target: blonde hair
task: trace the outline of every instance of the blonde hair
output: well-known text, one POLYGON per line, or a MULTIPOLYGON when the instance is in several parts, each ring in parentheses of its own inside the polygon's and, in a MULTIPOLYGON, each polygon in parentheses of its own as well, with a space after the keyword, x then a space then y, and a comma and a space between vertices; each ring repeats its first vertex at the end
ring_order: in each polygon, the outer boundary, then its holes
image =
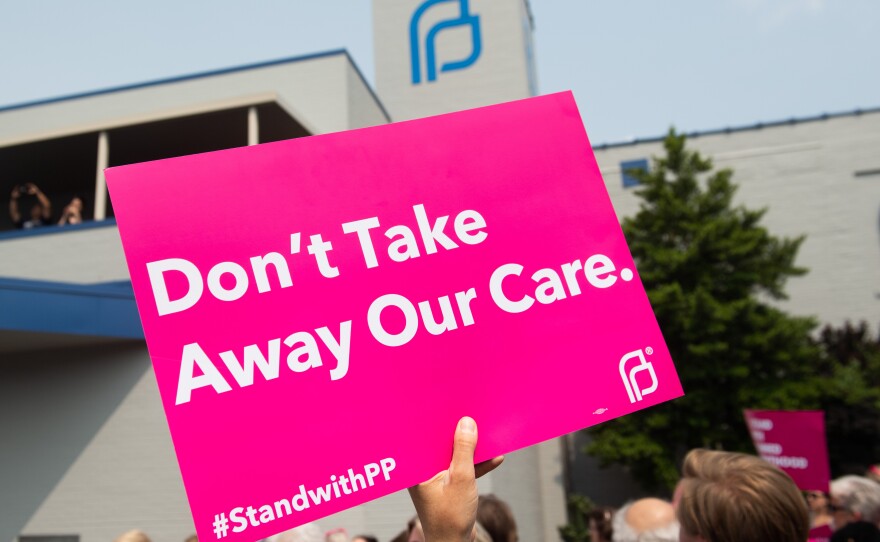
POLYGON ((804 542, 808 538, 809 516, 805 501, 791 478, 778 468, 757 457, 736 453, 695 449, 685 457, 682 479, 679 485, 677 515, 682 529, 690 535, 703 537, 707 542, 740 542, 764 540, 782 542, 804 542))
POLYGON ((114 542, 151 542, 150 538, 142 531, 135 529, 126 532, 118 536, 114 542))
POLYGON ((478 522, 476 521, 474 531, 474 542, 493 542, 493 541, 488 531, 478 522))

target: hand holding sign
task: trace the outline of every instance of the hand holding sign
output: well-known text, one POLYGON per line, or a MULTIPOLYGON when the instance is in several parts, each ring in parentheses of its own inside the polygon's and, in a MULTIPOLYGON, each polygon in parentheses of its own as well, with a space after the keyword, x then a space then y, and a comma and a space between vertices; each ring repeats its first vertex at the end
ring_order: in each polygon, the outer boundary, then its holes
MULTIPOLYGON (((200 539, 254 540, 422 482, 451 464, 446 430, 467 414, 481 421, 480 445, 469 452, 478 462, 680 396, 682 390, 597 167, 572 95, 564 93, 427 119, 108 169, 107 178, 150 354, 200 539), (358 447, 302 446, 303 442, 338 442, 341 433, 358 447), (430 398, 413 409, 407 389, 430 398)), ((457 459, 444 476, 446 490, 459 489, 457 459)), ((438 496, 430 483, 414 494, 424 502, 438 496)))
POLYGON ((411 487, 409 491, 421 522, 427 542, 459 542, 472 540, 477 511, 478 499, 476 479, 498 467, 503 460, 501 456, 474 466, 474 454, 477 443, 477 428, 473 418, 465 417, 458 422, 454 436, 452 460, 448 469, 443 471, 424 483, 411 487))

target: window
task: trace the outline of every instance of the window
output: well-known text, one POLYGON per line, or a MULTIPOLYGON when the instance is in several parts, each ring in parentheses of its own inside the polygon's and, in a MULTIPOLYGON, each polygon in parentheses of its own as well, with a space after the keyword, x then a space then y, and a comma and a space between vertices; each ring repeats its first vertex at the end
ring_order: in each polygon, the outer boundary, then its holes
POLYGON ((80 542, 80 539, 79 535, 22 535, 18 537, 18 542, 80 542))
POLYGON ((628 188, 639 185, 639 180, 629 174, 629 170, 635 169, 647 172, 648 170, 648 160, 643 158, 634 160, 624 161, 620 163, 623 187, 628 188))

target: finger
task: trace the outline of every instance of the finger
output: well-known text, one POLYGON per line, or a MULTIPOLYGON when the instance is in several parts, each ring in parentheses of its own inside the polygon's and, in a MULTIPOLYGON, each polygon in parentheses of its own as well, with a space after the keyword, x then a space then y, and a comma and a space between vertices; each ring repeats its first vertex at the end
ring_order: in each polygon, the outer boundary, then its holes
POLYGON ((453 455, 449 471, 452 479, 456 478, 464 475, 465 479, 473 479, 475 475, 474 465, 473 463, 475 450, 477 443, 477 427, 475 421, 469 417, 463 417, 459 422, 456 428, 454 439, 453 455))
POLYGON ((498 456, 498 457, 485 461, 475 465, 475 470, 476 478, 479 478, 484 475, 492 471, 502 464, 505 456, 498 456))

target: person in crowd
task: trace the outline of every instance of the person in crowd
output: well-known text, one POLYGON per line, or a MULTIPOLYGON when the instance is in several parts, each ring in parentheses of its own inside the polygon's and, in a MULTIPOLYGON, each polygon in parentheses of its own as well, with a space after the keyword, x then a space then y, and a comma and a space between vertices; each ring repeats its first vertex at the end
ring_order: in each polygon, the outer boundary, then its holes
POLYGON ((392 538, 390 542, 408 542, 410 534, 415 525, 418 518, 417 516, 410 520, 407 524, 406 528, 400 533, 393 538, 392 538))
MULTIPOLYGON (((776 467, 757 457, 737 453, 696 449, 685 457, 682 477, 676 489, 674 503, 680 527, 680 542, 751 542, 755 541, 804 542, 808 538, 809 520, 808 510, 800 492, 790 477, 776 467)), ((475 536, 478 496, 475 478, 496 469, 502 463, 502 456, 474 466, 474 453, 477 443, 477 427, 473 418, 465 417, 459 421, 454 434, 452 459, 449 467, 424 483, 411 487, 409 492, 419 518, 426 542, 468 542, 475 536)))
POLYGON ((478 437, 476 421, 469 417, 463 417, 458 423, 454 432, 452 458, 449 468, 439 473, 428 481, 409 488, 410 495, 417 512, 425 538, 425 542, 470 542, 477 534, 476 520, 478 503, 477 478, 497 468, 504 461, 502 456, 474 465, 474 456, 478 437))
POLYGON ((805 491, 804 495, 810 514, 810 527, 813 528, 831 524, 832 518, 830 508, 830 497, 826 492, 817 491, 805 491))
POLYGON ((842 528, 834 532, 830 538, 830 542, 880 542, 880 529, 872 523, 861 521, 856 521, 848 524, 842 528))
POLYGON ((876 482, 880 483, 880 464, 874 464, 869 467, 867 471, 865 476, 870 479, 876 482))
POLYGON ((738 453, 697 449, 691 451, 684 460, 682 477, 676 489, 674 503, 681 530, 680 542, 750 542, 754 541, 803 542, 808 539, 809 515, 802 494, 788 475, 773 465, 757 457, 738 453))
POLYGON ((193 534, 186 538, 184 542, 198 542, 198 539, 196 534, 193 534))
POLYGON ((840 529, 849 523, 860 521, 866 521, 880 527, 880 484, 865 477, 853 475, 848 475, 836 479, 831 482, 831 507, 834 529, 840 529))
POLYGON ((491 536, 487 530, 483 527, 478 520, 475 525, 473 542, 493 542, 491 536))
POLYGON ((142 531, 134 529, 126 532, 120 535, 116 538, 114 542, 151 542, 150 538, 142 531))
POLYGON ((83 203, 81 198, 74 196, 69 203, 63 210, 62 215, 57 225, 73 225, 82 223, 82 217, 83 203))
POLYGON ((51 208, 51 204, 49 200, 37 186, 33 183, 27 183, 24 185, 15 187, 12 191, 9 206, 9 214, 12 221, 16 228, 21 229, 29 229, 50 224, 51 208), (36 197, 37 201, 31 208, 26 219, 22 214, 19 207, 19 200, 23 195, 27 195, 36 197))
POLYGON ((492 494, 482 495, 478 498, 477 518, 477 522, 485 528, 491 538, 491 542, 518 542, 518 536, 516 523, 510 507, 502 500, 492 494))
POLYGON ((408 537, 406 542, 426 542, 425 535, 422 526, 421 521, 416 517, 411 523, 411 525, 408 531, 408 537))
POLYGON ((320 527, 315 523, 307 523, 305 524, 283 532, 279 533, 268 538, 266 542, 324 542, 324 536, 320 527))
POLYGON ((614 514, 612 521, 612 542, 679 542, 679 527, 672 504, 664 500, 653 498, 645 498, 625 505, 614 514))
POLYGON ((352 542, 379 542, 377 538, 375 536, 369 535, 358 535, 358 536, 353 537, 352 542))
POLYGON ((612 507, 598 507, 591 510, 588 515, 588 525, 591 542, 611 542, 613 534, 612 521, 615 511, 612 507))

